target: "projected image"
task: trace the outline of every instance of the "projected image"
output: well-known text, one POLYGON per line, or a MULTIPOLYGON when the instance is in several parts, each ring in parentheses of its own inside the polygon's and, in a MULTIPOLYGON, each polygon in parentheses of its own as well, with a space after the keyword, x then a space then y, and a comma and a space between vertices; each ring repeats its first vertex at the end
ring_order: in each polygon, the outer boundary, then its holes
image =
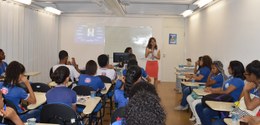
POLYGON ((105 38, 104 39, 105 35, 105 32, 104 27, 92 26, 84 25, 80 25, 76 27, 75 41, 76 43, 89 44, 104 44, 105 38))

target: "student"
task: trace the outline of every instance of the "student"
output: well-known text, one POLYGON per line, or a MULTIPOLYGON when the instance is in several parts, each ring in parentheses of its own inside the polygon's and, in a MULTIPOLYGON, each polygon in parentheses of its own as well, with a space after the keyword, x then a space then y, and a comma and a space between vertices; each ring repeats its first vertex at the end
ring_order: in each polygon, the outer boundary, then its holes
POLYGON ((101 77, 95 76, 97 71, 97 65, 95 61, 91 60, 86 63, 86 71, 85 73, 87 74, 81 74, 79 78, 78 85, 82 85, 91 87, 96 91, 100 90, 105 89, 105 85, 101 79, 99 78, 101 77))
POLYGON ((52 67, 52 71, 54 72, 57 68, 61 66, 65 66, 69 69, 70 73, 70 79, 73 83, 75 80, 78 81, 78 78, 80 74, 79 72, 81 71, 78 69, 78 65, 76 63, 74 58, 72 58, 72 64, 71 66, 69 61, 68 63, 68 56, 69 58, 67 51, 63 50, 62 49, 59 53, 59 64, 56 65, 52 67))
POLYGON ((203 56, 201 56, 197 59, 199 60, 195 62, 194 73, 194 74, 198 74, 197 73, 199 70, 201 66, 200 63, 200 61, 202 61, 203 56))
MULTIPOLYGON (((0 88, 2 92, 4 98, 10 101, 14 104, 16 108, 18 113, 21 113, 25 111, 20 107, 20 102, 21 100, 25 100, 31 104, 35 104, 36 103, 36 99, 34 93, 28 80, 26 76, 24 76, 25 70, 24 66, 20 63, 16 61, 13 61, 7 66, 6 71, 6 76, 4 82, 0 83, 0 88), (21 83, 25 83, 24 84, 27 89, 29 93, 26 92, 23 88, 19 87, 21 83)), ((36 109, 37 110, 32 110, 24 114, 20 115, 20 118, 23 120, 21 121, 25 121, 29 118, 35 117, 37 118, 39 116, 40 110, 36 109)))
MULTIPOLYGON (((137 60, 131 59, 133 60, 129 60, 127 65, 127 69, 125 69, 124 69, 122 73, 123 73, 124 76, 126 76, 126 74, 128 68, 135 65, 136 66, 138 66, 138 64, 137 60)), ((143 79, 144 77, 149 83, 151 80, 149 76, 148 76, 145 70, 141 67, 140 66, 141 70, 143 79)))
MULTIPOLYGON (((223 87, 224 88, 209 88, 205 89, 205 91, 210 93, 217 94, 229 94, 232 98, 233 96, 234 101, 237 101, 239 98, 244 86, 244 80, 245 78, 243 74, 245 73, 244 67, 242 63, 238 61, 231 61, 228 68, 228 71, 231 76, 224 82, 223 87)), ((202 125, 210 125, 212 124, 211 119, 218 115, 218 112, 211 109, 207 107, 204 107, 201 103, 196 106, 196 111, 201 121, 202 125)))
MULTIPOLYGON (((198 82, 205 82, 203 83, 207 82, 208 76, 209 76, 212 62, 212 60, 208 55, 204 55, 206 56, 203 56, 199 63, 200 63, 201 67, 198 71, 197 74, 194 75, 189 78, 196 80, 194 81, 198 82)), ((179 106, 175 107, 175 110, 187 110, 188 108, 187 96, 191 93, 193 88, 185 86, 182 86, 182 90, 183 94, 182 98, 181 103, 179 106)))
POLYGON ((187 63, 186 65, 188 66, 192 66, 192 62, 191 58, 188 58, 186 59, 187 63))
POLYGON ((64 104, 70 107, 75 111, 76 111, 76 105, 77 97, 76 92, 66 87, 69 81, 69 73, 70 75, 69 69, 65 66, 59 66, 52 75, 52 79, 58 84, 55 88, 50 89, 46 94, 47 103, 49 104, 58 103, 64 104))
MULTIPOLYGON (((118 104, 118 108, 123 107, 128 103, 128 99, 130 91, 133 85, 141 81, 141 70, 139 66, 131 66, 127 71, 125 78, 121 84, 121 85, 120 88, 115 90, 114 94, 114 98, 115 102, 116 103, 118 104)), ((119 82, 116 86, 120 86, 118 84, 120 84, 119 82)))
POLYGON ((5 54, 3 50, 1 48, 0 50, 0 78, 4 76, 5 70, 6 72, 7 63, 2 60, 5 60, 5 54))
POLYGON ((146 67, 146 72, 147 72, 149 76, 154 78, 154 83, 157 84, 158 82, 158 70, 159 72, 158 62, 160 59, 160 51, 158 47, 157 46, 156 39, 153 37, 151 37, 148 42, 147 47, 146 45, 145 58, 147 58, 146 67))
POLYGON ((98 61, 99 67, 97 71, 97 75, 103 75, 109 77, 112 81, 116 79, 116 73, 114 69, 109 66, 109 59, 107 55, 103 54, 99 56, 98 57, 98 61))
MULTIPOLYGON (((223 64, 219 61, 214 61, 212 64, 211 68, 211 72, 206 83, 206 87, 217 88, 221 88, 223 85, 223 81, 227 78, 224 72, 223 68, 223 64)), ((196 99, 196 98, 194 99, 192 94, 191 94, 187 97, 187 101, 193 114, 193 117, 189 119, 192 121, 196 120, 196 124, 201 124, 200 121, 200 120, 195 109, 195 106, 200 103, 201 103, 201 99, 196 99)))
POLYGON ((125 53, 127 53, 132 54, 133 52, 131 47, 127 47, 124 52, 125 53))

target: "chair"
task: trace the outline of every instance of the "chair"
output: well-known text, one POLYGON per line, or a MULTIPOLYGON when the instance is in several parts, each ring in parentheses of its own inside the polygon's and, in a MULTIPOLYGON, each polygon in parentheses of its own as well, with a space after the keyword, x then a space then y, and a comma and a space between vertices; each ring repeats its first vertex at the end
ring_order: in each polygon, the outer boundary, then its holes
POLYGON ((77 86, 76 86, 72 89, 78 94, 76 95, 85 96, 91 95, 89 94, 91 93, 89 92, 94 91, 94 89, 90 87, 81 85, 77 86))
POLYGON ((40 122, 43 123, 53 123, 63 125, 77 125, 82 124, 80 120, 81 120, 80 116, 70 107, 66 105, 62 104, 46 104, 48 105, 44 105, 40 114, 40 122))
POLYGON ((53 72, 53 68, 54 67, 50 68, 49 75, 50 79, 53 81, 51 77, 51 76, 53 72))
POLYGON ((51 89, 47 84, 43 83, 32 83, 31 86, 34 92, 46 92, 50 90, 51 89))
POLYGON ((112 81, 109 77, 102 75, 98 75, 99 78, 105 83, 112 83, 112 81))

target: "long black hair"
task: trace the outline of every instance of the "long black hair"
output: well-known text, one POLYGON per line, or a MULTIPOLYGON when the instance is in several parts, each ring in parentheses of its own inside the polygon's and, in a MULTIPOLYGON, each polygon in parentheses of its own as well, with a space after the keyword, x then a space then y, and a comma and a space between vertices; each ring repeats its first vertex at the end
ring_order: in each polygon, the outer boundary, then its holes
POLYGON ((128 98, 131 89, 134 84, 141 76, 141 68, 139 66, 133 65, 135 66, 132 66, 127 69, 125 81, 124 88, 125 93, 128 98))
MULTIPOLYGON (((148 42, 147 46, 145 47, 151 49, 152 47, 151 43, 153 39, 156 43, 156 39, 153 37, 151 37, 148 42)), ((157 42, 154 48, 156 51, 157 49, 157 42)))
POLYGON ((253 74, 258 78, 256 79, 260 79, 260 61, 259 60, 255 60, 253 61, 246 66, 246 70, 249 74, 253 74))
POLYGON ((5 74, 6 76, 4 82, 4 86, 9 86, 13 87, 15 85, 19 84, 19 81, 20 75, 25 73, 25 67, 20 63, 16 61, 13 61, 7 66, 5 74))
POLYGON ((245 69, 243 65, 240 61, 234 60, 235 61, 231 61, 229 65, 232 71, 232 73, 233 77, 240 78, 243 80, 245 79, 244 73, 245 71, 245 69))

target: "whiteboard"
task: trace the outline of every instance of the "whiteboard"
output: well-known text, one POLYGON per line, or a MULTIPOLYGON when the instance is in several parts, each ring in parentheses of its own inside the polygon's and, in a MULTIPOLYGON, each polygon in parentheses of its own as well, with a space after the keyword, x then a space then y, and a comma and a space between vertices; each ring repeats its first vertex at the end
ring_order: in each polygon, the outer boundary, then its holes
POLYGON ((149 39, 152 35, 152 28, 150 27, 143 27, 145 26, 139 27, 114 27, 109 26, 105 27, 105 54, 109 54, 110 59, 114 58, 113 57, 113 52, 124 52, 125 48, 128 47, 132 47, 133 51, 133 52, 136 56, 138 61, 143 60, 145 57, 145 49, 147 45, 149 39))

